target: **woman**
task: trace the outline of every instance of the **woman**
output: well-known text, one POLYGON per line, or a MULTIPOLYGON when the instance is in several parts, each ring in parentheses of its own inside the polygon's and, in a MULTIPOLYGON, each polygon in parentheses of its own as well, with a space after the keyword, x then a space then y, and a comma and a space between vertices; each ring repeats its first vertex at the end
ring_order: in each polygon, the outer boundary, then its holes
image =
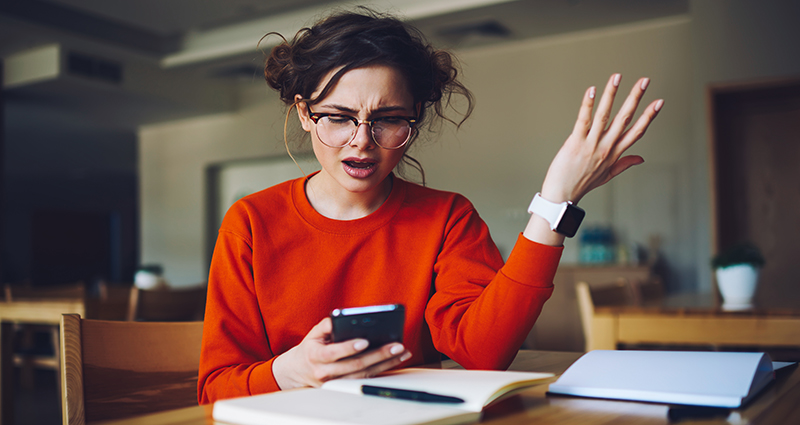
POLYGON ((221 227, 211 266, 198 390, 200 404, 220 399, 305 386, 317 386, 328 379, 371 376, 391 368, 437 362, 443 353, 467 368, 504 369, 510 364, 550 294, 565 235, 573 230, 546 221, 547 208, 569 208, 588 192, 644 159, 621 154, 640 138, 664 102, 656 101, 626 130, 649 80, 639 79, 613 121, 609 113, 621 79, 618 73, 609 79, 594 115, 595 88, 586 90, 573 132, 555 157, 532 207, 534 212, 505 264, 473 206, 462 196, 407 182, 393 174, 400 161, 419 166, 406 154, 432 110, 435 118, 445 118, 444 105, 454 93, 466 96, 471 111, 471 95, 458 81, 452 56, 429 46, 414 29, 396 19, 369 12, 335 14, 273 49, 265 69, 266 79, 292 111, 295 106, 302 128, 310 134, 314 153, 323 168, 317 173, 270 188, 239 200, 228 212, 221 227), (365 351, 368 342, 358 339, 332 344, 329 314, 334 308, 401 303, 407 312, 403 342, 365 351))

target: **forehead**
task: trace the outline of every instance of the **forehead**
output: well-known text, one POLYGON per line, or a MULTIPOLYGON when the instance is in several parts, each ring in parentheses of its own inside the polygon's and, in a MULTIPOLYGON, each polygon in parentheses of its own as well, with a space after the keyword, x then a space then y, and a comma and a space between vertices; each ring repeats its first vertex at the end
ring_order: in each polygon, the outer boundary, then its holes
MULTIPOLYGON (((374 65, 353 69, 344 73, 328 93, 326 97, 317 101, 318 105, 338 104, 359 109, 392 106, 399 106, 412 109, 413 99, 404 76, 397 69, 383 65, 374 65)), ((341 68, 337 68, 328 73, 322 80, 313 94, 312 98, 318 96, 331 79, 341 68)))

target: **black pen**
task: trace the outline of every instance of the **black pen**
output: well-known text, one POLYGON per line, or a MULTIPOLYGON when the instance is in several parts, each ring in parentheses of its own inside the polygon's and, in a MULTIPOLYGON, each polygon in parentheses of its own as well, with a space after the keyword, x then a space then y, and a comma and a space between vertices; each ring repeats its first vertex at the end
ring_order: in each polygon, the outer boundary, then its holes
POLYGON ((390 388, 366 385, 362 385, 361 389, 363 394, 390 398, 427 402, 450 403, 464 403, 463 399, 456 397, 435 394, 419 391, 390 388))

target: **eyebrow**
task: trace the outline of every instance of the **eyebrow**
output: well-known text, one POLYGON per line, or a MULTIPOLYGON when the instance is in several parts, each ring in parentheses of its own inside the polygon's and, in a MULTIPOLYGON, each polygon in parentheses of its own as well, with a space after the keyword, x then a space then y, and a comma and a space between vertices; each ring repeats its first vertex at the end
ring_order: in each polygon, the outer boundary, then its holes
MULTIPOLYGON (((380 107, 374 110, 370 111, 371 114, 376 114, 390 112, 400 111, 407 112, 406 108, 399 106, 383 106, 385 107, 380 107)), ((342 112, 353 114, 357 114, 359 111, 343 105, 335 104, 323 104, 319 106, 335 109, 342 112)))

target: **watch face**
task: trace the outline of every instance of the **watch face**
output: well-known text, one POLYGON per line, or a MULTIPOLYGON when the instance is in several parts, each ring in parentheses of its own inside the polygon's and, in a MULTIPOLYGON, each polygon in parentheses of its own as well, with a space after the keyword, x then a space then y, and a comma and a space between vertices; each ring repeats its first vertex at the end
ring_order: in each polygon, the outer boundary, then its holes
POLYGON ((585 216, 585 211, 579 207, 569 204, 568 204, 564 213, 555 230, 559 233, 564 235, 567 237, 574 237, 581 223, 585 216))

